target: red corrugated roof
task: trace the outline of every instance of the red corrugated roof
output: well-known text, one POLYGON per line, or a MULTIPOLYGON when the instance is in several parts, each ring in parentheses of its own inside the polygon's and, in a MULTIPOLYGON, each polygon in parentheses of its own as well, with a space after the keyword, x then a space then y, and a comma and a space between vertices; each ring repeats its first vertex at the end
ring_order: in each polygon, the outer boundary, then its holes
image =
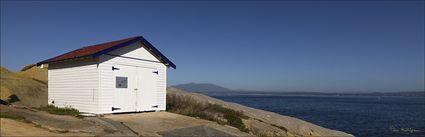
POLYGON ((129 41, 139 37, 132 37, 130 38, 129 38, 113 41, 100 44, 83 47, 79 49, 63 54, 49 59, 42 62, 52 62, 70 59, 75 58, 83 57, 91 55, 118 45, 129 41))
POLYGON ((54 62, 72 59, 76 58, 89 57, 96 58, 111 51, 130 45, 136 42, 140 42, 156 57, 165 65, 169 67, 176 68, 176 65, 172 62, 151 44, 145 39, 141 36, 136 36, 138 37, 134 37, 113 41, 104 43, 90 46, 87 46, 70 52, 54 57, 37 63, 37 65, 46 64, 54 62))

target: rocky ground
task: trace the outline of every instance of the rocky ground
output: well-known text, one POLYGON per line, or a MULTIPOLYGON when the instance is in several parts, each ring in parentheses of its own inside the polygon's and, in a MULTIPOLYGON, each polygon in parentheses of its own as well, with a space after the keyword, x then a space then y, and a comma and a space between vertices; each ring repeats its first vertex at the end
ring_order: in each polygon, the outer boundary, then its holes
POLYGON ((28 65, 18 72, 13 72, 1 67, 0 71, 1 89, 1 100, 4 105, 0 105, 1 119, 1 132, 0 136, 104 136, 289 136, 323 136, 348 137, 353 135, 342 132, 321 127, 308 122, 291 117, 279 115, 275 113, 252 108, 237 104, 226 102, 200 94, 188 92, 173 88, 167 88, 167 95, 177 96, 206 104, 214 104, 239 112, 243 113, 242 123, 248 130, 243 132, 238 128, 232 127, 225 123, 219 123, 194 117, 191 117, 169 112, 157 112, 114 114, 94 117, 80 117, 50 114, 37 108, 47 105, 47 70, 36 67, 32 65, 28 65))
POLYGON ((181 115, 167 112, 132 113, 122 114, 115 114, 93 117, 83 117, 79 118, 74 116, 56 115, 50 114, 46 112, 35 109, 19 106, 11 105, 9 106, 1 105, 1 116, 9 118, 1 118, 1 136, 17 136, 21 135, 42 136, 54 136, 58 135, 65 136, 168 136, 172 135, 181 136, 195 135, 198 136, 206 135, 215 136, 252 136, 252 135, 242 132, 235 128, 228 126, 222 125, 209 121, 181 115))
POLYGON ((160 136, 164 135, 187 136, 207 136, 205 135, 214 136, 253 136, 249 134, 242 132, 235 128, 229 126, 217 124, 217 123, 205 120, 200 119, 167 112, 153 112, 149 113, 136 113, 132 114, 112 115, 106 115, 105 118, 120 122, 134 131, 137 135, 146 136, 160 136))
POLYGON ((53 132, 34 126, 34 124, 24 122, 5 118, 0 118, 1 123, 1 127, 0 136, 93 136, 93 135, 85 133, 67 133, 53 132))
POLYGON ((199 102, 218 104, 227 108, 234 110, 243 112, 243 114, 248 116, 249 118, 243 120, 243 122, 254 135, 261 136, 321 136, 344 137, 348 137, 352 135, 339 131, 329 129, 321 127, 305 121, 295 118, 287 116, 280 115, 275 113, 257 109, 248 107, 235 103, 227 102, 204 95, 196 93, 188 92, 174 88, 167 88, 167 95, 184 96, 195 100, 199 102))

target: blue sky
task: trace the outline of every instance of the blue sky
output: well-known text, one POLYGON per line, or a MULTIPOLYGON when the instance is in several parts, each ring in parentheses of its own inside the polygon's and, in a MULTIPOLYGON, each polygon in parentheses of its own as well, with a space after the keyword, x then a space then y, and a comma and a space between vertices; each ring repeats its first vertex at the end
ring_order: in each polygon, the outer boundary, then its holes
POLYGON ((84 46, 128 37, 142 35, 161 51, 177 65, 177 70, 168 70, 168 85, 194 82, 213 83, 233 89, 268 90, 303 91, 328 91, 337 92, 360 91, 401 91, 424 90, 424 1, 305 1, 251 1, 247 2, 239 1, 223 2, 205 1, 201 2, 189 1, 182 2, 172 1, 161 2, 113 1, 106 2, 92 1, 63 2, 45 1, 1 1, 1 66, 17 71, 26 64, 34 63, 84 46))

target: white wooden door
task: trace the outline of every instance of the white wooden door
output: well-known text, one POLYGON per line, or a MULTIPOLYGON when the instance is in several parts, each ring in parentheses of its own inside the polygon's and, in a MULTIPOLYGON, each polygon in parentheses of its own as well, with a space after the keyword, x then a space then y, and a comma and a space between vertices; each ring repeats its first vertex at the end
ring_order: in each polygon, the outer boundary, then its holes
POLYGON ((158 107, 157 99, 158 97, 157 92, 158 70, 150 68, 138 67, 137 72, 138 70, 138 94, 137 92, 138 100, 138 111, 147 111, 156 110, 158 107))
POLYGON ((137 92, 137 85, 138 87, 137 80, 137 67, 131 66, 121 65, 117 65, 117 64, 113 66, 111 71, 113 71, 115 77, 113 78, 114 80, 114 86, 113 84, 114 92, 114 100, 112 110, 113 113, 122 112, 132 112, 137 111, 137 96, 136 98, 137 92))

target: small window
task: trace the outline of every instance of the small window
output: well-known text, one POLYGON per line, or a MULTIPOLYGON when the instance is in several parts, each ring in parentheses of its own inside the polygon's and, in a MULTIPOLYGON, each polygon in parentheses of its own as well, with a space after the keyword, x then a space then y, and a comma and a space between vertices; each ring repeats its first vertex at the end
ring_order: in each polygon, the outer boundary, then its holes
POLYGON ((127 83, 128 85, 128 78, 126 77, 116 77, 116 88, 126 88, 128 87, 127 83))

